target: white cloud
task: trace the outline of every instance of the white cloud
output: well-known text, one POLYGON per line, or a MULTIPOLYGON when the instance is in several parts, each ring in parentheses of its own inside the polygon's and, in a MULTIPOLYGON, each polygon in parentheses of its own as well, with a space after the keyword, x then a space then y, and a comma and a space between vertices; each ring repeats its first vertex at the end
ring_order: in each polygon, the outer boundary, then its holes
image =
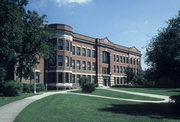
POLYGON ((83 4, 91 2, 93 0, 52 0, 59 6, 71 4, 75 4, 73 3, 79 4, 83 4))

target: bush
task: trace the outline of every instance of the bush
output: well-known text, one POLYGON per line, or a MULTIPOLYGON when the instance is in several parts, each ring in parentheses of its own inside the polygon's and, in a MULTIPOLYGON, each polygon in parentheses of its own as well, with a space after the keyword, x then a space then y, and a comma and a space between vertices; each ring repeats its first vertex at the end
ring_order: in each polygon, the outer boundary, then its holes
POLYGON ((22 83, 19 83, 21 82, 10 80, 12 81, 9 81, 5 82, 4 86, 3 91, 4 96, 16 96, 20 95, 21 92, 22 94, 22 85, 23 87, 22 83))
POLYGON ((45 87, 44 84, 39 83, 37 84, 36 85, 36 90, 37 92, 44 91, 45 91, 45 87))
MULTIPOLYGON (((34 92, 34 84, 23 84, 23 92, 26 93, 34 92)), ((36 92, 44 91, 45 89, 45 88, 44 84, 39 83, 37 84, 36 85, 36 92)))
POLYGON ((174 104, 176 104, 180 105, 180 95, 173 95, 175 96, 170 96, 170 99, 176 103, 174 104))
POLYGON ((83 77, 79 79, 79 83, 82 89, 82 92, 87 93, 91 93, 95 90, 96 84, 95 83, 91 83, 88 78, 84 77, 83 77))

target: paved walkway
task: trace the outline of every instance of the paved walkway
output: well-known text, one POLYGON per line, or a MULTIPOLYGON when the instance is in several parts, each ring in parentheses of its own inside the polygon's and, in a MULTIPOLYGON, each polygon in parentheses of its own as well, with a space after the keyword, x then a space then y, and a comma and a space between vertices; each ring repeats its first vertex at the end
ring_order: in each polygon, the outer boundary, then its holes
POLYGON ((103 87, 99 89, 104 89, 108 90, 113 91, 124 93, 136 95, 144 96, 156 98, 164 99, 165 101, 169 101, 169 96, 161 95, 152 94, 146 93, 135 92, 123 90, 116 89, 108 88, 104 87, 106 88, 103 87))
MULTIPOLYGON (((119 90, 108 88, 100 88, 103 89, 119 92, 131 94, 145 96, 151 97, 164 99, 165 100, 158 101, 140 100, 131 99, 119 98, 103 96, 97 95, 85 94, 70 92, 67 91, 75 91, 73 90, 60 91, 54 92, 48 92, 38 95, 33 96, 16 101, 8 104, 1 107, 0 108, 0 122, 13 122, 18 114, 27 106, 33 102, 35 101, 51 95, 58 94, 64 94, 64 93, 77 95, 86 96, 102 98, 107 99, 119 100, 130 101, 136 102, 151 103, 156 103, 169 102, 169 97, 167 96, 151 94, 142 93, 136 92, 132 92, 123 90, 119 90)), ((77 90, 79 89, 74 89, 77 90)))
POLYGON ((107 90, 119 92, 130 94, 144 96, 148 97, 157 98, 164 99, 162 100, 157 101, 147 100, 141 100, 131 99, 121 98, 111 97, 96 95, 87 94, 77 93, 68 92, 68 94, 72 94, 76 95, 87 96, 94 97, 103 98, 116 100, 120 100, 134 102, 149 103, 165 103, 169 102, 169 96, 159 95, 151 94, 147 93, 133 92, 122 90, 114 89, 107 87, 100 87, 97 89, 102 89, 107 90))
POLYGON ((48 92, 38 95, 33 96, 26 98, 25 98, 21 100, 16 101, 8 104, 1 107, 0 108, 0 122, 13 122, 18 114, 27 106, 31 103, 35 101, 45 97, 48 96, 61 93, 67 93, 67 91, 60 91, 56 92, 48 92))

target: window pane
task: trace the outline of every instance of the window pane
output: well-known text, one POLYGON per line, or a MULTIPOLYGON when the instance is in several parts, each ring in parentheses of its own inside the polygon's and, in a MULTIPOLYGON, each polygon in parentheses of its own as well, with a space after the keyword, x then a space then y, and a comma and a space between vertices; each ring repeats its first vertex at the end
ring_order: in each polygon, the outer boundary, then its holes
POLYGON ((66 66, 69 66, 69 58, 70 57, 66 56, 66 61, 65 59, 66 66))
POLYGON ((69 42, 70 41, 66 40, 66 50, 69 50, 69 42))
POLYGON ((96 51, 94 50, 92 50, 92 57, 95 58, 96 58, 96 51))
POLYGON ((63 66, 63 58, 60 54, 58 57, 58 66, 63 66))
POLYGON ((75 46, 72 46, 72 55, 75 55, 75 46))
POLYGON ((77 47, 77 55, 80 56, 81 54, 80 47, 77 47))
POLYGON ((82 56, 86 56, 86 49, 84 48, 82 48, 82 56))
POLYGON ((58 40, 58 48, 59 50, 63 50, 63 40, 59 39, 61 40, 58 40))
POLYGON ((88 57, 91 57, 91 50, 89 48, 88 50, 87 54, 88 52, 88 57))
POLYGON ((75 60, 72 60, 72 68, 75 69, 75 60))

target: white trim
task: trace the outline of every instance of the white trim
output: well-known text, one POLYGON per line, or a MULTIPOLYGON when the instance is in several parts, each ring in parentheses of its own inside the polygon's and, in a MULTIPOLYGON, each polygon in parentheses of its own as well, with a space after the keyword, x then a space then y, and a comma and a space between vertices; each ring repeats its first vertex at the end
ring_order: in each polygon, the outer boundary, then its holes
POLYGON ((77 47, 82 47, 79 45, 77 45, 77 47))
POLYGON ((77 76, 77 74, 82 75, 95 75, 97 74, 88 73, 84 73, 72 72, 72 74, 76 74, 77 76))
POLYGON ((35 72, 40 72, 40 70, 35 69, 35 72))
POLYGON ((66 70, 47 70, 44 72, 67 72, 72 73, 72 71, 66 70))

